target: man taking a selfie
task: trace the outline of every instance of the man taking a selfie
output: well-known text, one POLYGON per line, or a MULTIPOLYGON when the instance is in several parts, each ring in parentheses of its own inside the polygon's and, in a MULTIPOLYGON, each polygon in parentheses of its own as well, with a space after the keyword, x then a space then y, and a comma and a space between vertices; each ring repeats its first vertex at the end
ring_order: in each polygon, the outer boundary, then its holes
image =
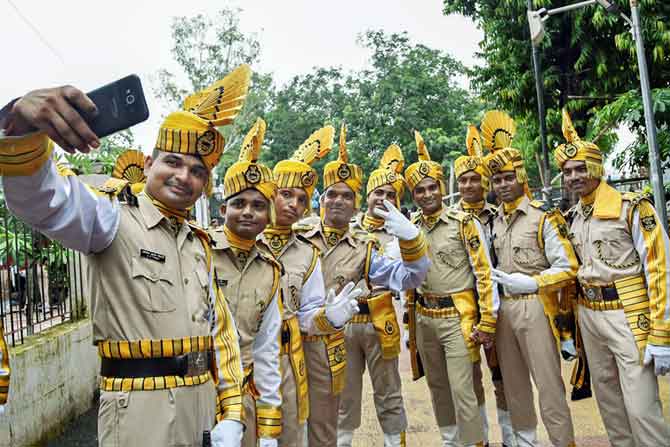
POLYGON ((141 193, 112 200, 96 195, 74 176, 60 176, 51 155, 53 141, 69 152, 84 152, 99 147, 99 140, 85 120, 97 115, 97 107, 85 94, 70 86, 30 92, 0 112, 0 166, 7 207, 36 230, 88 256, 88 289, 90 294, 94 341, 101 357, 101 392, 97 434, 100 446, 201 446, 203 430, 211 430, 216 419, 218 431, 227 434, 225 446, 240 446, 234 434, 240 431, 242 415, 240 396, 242 380, 237 335, 225 299, 212 280, 210 241, 205 232, 187 221, 188 210, 211 184, 210 174, 224 148, 224 138, 215 128, 233 122, 246 95, 252 71, 243 65, 222 80, 186 100, 183 109, 170 114, 162 124, 153 153, 146 158, 146 187, 141 193))

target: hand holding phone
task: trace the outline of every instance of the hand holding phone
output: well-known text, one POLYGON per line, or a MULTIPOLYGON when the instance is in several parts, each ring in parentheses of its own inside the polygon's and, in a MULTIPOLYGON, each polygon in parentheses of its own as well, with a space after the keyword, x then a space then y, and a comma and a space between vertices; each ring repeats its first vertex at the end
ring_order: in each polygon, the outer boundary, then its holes
POLYGON ((18 99, 13 105, 5 126, 5 134, 9 136, 19 136, 35 131, 44 131, 58 146, 71 153, 76 150, 87 153, 90 149, 100 147, 100 138, 148 119, 148 111, 139 79, 135 74, 93 91, 88 95, 71 86, 35 90, 18 99))

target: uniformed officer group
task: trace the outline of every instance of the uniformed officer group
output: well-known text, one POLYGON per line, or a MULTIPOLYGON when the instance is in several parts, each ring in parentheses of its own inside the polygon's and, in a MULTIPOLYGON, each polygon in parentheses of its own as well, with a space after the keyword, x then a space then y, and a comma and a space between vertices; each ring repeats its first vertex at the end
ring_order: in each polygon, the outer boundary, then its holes
MULTIPOLYGON (((94 338, 101 359, 98 437, 100 446, 200 446, 207 430, 215 447, 279 446, 350 447, 361 422, 362 378, 367 367, 385 447, 406 445, 407 420, 398 365, 403 335, 409 349, 414 380, 425 376, 443 446, 483 446, 489 443, 483 384, 482 351, 494 385, 498 420, 505 446, 538 446, 533 384, 538 393, 540 415, 553 447, 577 446, 559 359, 574 360, 573 400, 594 394, 612 446, 670 446, 670 430, 663 417, 657 377, 670 371, 670 242, 647 196, 616 191, 603 180, 603 155, 596 145, 579 137, 566 110, 563 114, 564 143, 553 152, 567 189, 580 199, 566 214, 532 197, 521 151, 514 147, 515 123, 504 111, 487 111, 479 127, 468 127, 464 154, 454 164, 460 200, 455 207, 445 206, 447 193, 442 164, 432 159, 420 132, 415 132, 418 161, 406 167, 401 148, 391 143, 363 188, 364 171, 349 160, 345 125, 340 126, 337 157, 323 168, 319 213, 310 208, 319 175, 312 163, 325 158, 334 146, 335 127, 318 128, 287 158, 270 169, 259 161, 267 124, 259 117, 242 142, 239 158, 224 174, 223 226, 204 231, 189 218, 197 198, 212 193, 212 169, 218 164, 226 142, 219 128, 232 123, 244 105, 252 70, 242 65, 221 80, 190 97, 163 121, 151 156, 132 150, 120 156, 111 178, 101 187, 89 187, 53 158, 53 141, 67 151, 87 151, 101 144, 84 121, 98 112, 88 97, 73 87, 36 90, 10 103, 0 111, 0 170, 7 206, 17 216, 47 236, 87 255, 87 278, 94 338), (418 210, 409 220, 399 210, 406 189, 418 210), (396 315, 395 298, 402 301, 404 316, 396 315)), ((7 402, 10 358, 4 340, 0 347, 0 402, 7 402)))

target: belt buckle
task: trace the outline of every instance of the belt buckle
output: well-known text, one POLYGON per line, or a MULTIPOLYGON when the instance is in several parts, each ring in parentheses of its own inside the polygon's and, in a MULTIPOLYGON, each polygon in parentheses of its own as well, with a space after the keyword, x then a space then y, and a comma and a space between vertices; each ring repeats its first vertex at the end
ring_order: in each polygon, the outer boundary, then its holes
POLYGON ((595 287, 587 287, 585 288, 585 292, 586 298, 590 301, 598 301, 599 293, 600 292, 599 288, 595 287))
POLYGON ((198 352, 192 352, 187 354, 187 367, 186 376, 196 376, 201 374, 207 370, 208 364, 208 357, 207 352, 200 351, 198 352))

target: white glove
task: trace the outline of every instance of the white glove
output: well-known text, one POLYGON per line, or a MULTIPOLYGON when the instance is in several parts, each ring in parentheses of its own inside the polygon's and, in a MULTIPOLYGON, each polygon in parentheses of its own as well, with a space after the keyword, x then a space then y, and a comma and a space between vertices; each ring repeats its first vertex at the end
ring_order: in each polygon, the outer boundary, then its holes
POLYGON ((503 285, 511 295, 526 294, 534 293, 538 291, 538 285, 535 279, 527 275, 520 273, 514 273, 508 274, 496 269, 492 269, 492 279, 497 282, 503 285))
POLYGON ((572 339, 569 339, 561 341, 561 354, 564 360, 569 361, 574 360, 577 356, 574 340, 572 339))
POLYGON ((229 420, 224 420, 217 423, 211 433, 212 447, 240 447, 243 434, 243 425, 239 421, 229 420))
POLYGON ((325 305, 325 313, 327 318, 334 327, 341 328, 359 311, 357 299, 362 293, 362 289, 354 289, 355 284, 352 282, 348 282, 337 296, 335 296, 334 288, 329 290, 325 305))
POLYGON ((278 443, 277 439, 267 438, 261 438, 259 441, 259 447, 277 447, 278 443))
POLYGON ((383 201, 386 210, 379 208, 375 208, 375 214, 381 217, 385 220, 384 227, 387 231, 389 233, 397 237, 401 240, 414 240, 419 234, 419 229, 409 220, 388 200, 383 201))
POLYGON ((4 414, 6 409, 6 404, 2 405, 0 405, 0 416, 4 414))
POLYGON ((670 347, 647 344, 643 362, 645 366, 650 365, 653 359, 655 371, 654 369, 655 375, 665 375, 670 373, 670 347))

